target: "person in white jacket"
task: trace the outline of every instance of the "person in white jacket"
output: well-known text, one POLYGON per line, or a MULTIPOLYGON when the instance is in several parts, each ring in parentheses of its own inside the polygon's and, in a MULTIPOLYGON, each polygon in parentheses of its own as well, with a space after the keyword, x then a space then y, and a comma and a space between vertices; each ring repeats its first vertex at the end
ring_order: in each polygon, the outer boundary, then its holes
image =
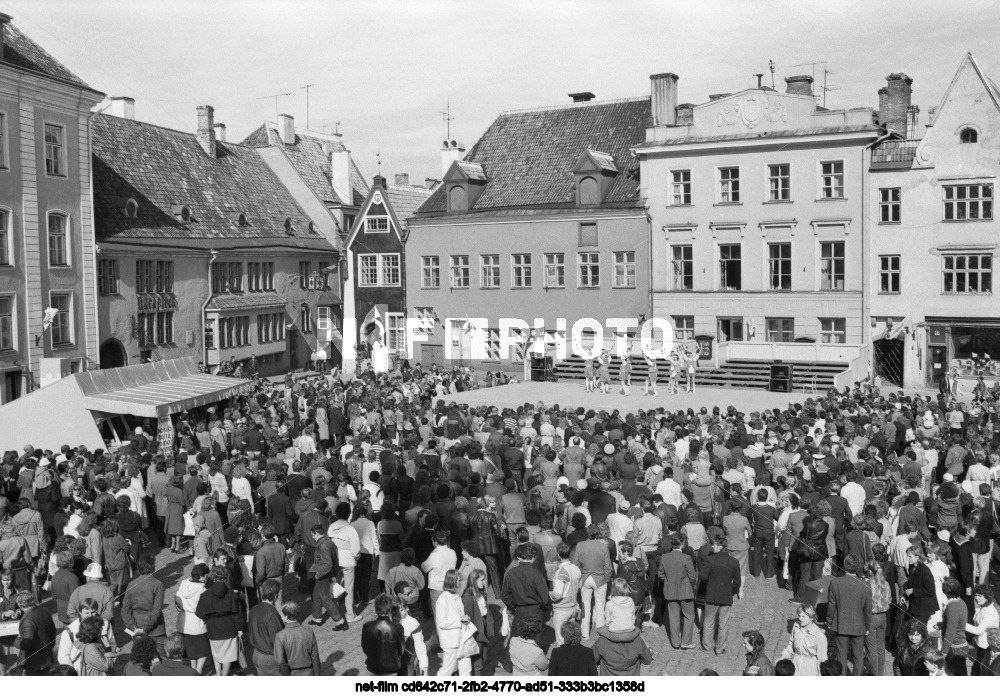
POLYGON ((359 618, 355 613, 354 606, 355 573, 361 551, 360 538, 356 529, 348 522, 351 515, 351 505, 346 502, 340 502, 335 509, 336 520, 328 527, 327 535, 334 543, 338 551, 338 562, 343 574, 343 585, 345 590, 346 608, 346 617, 349 623, 355 621, 359 618))
POLYGON ((203 620, 196 615, 197 606, 201 595, 205 590, 204 579, 209 573, 209 567, 202 563, 196 563, 191 572, 191 577, 182 581, 176 593, 174 601, 179 612, 183 612, 183 625, 180 629, 184 639, 185 653, 191 665, 200 675, 208 658, 211 654, 211 647, 207 635, 207 628, 203 620))
POLYGON ((442 664, 436 676, 451 676, 457 668, 459 676, 469 676, 472 672, 471 657, 459 658, 459 652, 465 627, 471 620, 465 613, 463 604, 458 592, 458 570, 451 569, 445 575, 443 589, 434 605, 434 618, 439 644, 442 650, 442 664))
MULTIPOLYGON (((59 664, 71 666, 80 671, 79 662, 82 654, 80 649, 76 646, 76 638, 79 631, 80 624, 84 619, 94 616, 99 616, 100 606, 96 600, 88 597, 83 599, 79 607, 79 613, 76 619, 67 626, 60 635, 57 654, 59 664)), ((103 625, 101 638, 104 648, 117 654, 118 650, 111 622, 102 619, 103 625)))
POLYGON ((404 639, 412 639, 416 663, 413 667, 414 676, 428 676, 429 666, 428 655, 421 628, 420 622, 409 614, 409 607, 401 597, 396 597, 396 603, 400 617, 399 623, 404 627, 404 639))
POLYGON ((437 530, 433 536, 433 543, 434 547, 431 553, 421 566, 421 570, 427 574, 427 586, 430 592, 431 606, 437 606, 437 600, 443 591, 447 573, 456 569, 458 565, 457 556, 454 550, 449 547, 449 533, 444 530, 437 530))

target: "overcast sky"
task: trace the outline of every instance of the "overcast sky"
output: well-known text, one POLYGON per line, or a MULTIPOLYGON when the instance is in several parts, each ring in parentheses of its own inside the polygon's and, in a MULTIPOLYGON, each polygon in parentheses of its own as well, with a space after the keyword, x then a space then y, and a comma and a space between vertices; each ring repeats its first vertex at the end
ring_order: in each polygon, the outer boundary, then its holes
MULTIPOLYGON (((914 79, 914 102, 921 107, 921 123, 926 123, 928 108, 936 105, 964 53, 971 51, 988 74, 1000 79, 1000 4, 992 0, 840 1, 702 0, 698 1, 558 0, 505 1, 469 0, 0 0, 0 10, 89 84, 105 93, 135 97, 137 119, 188 131, 195 129, 197 104, 214 105, 217 120, 227 123, 229 140, 240 140, 265 119, 275 119, 275 100, 258 98, 284 92, 278 107, 306 124, 305 85, 310 83, 310 126, 332 130, 337 122, 362 171, 368 179, 377 172, 376 152, 381 152, 383 175, 408 172, 413 182, 440 175, 439 149, 447 127, 440 114, 451 99, 452 136, 471 146, 502 110, 568 103, 567 92, 592 91, 601 99, 648 95, 650 73, 670 71, 680 75, 680 102, 701 103, 710 93, 735 91, 754 85, 758 71, 770 85, 769 59, 776 63, 775 84, 783 91, 783 77, 814 70, 797 64, 824 60, 829 71, 827 107, 877 106, 877 90, 890 72, 903 71, 914 79)), ((817 83, 822 83, 822 65, 815 66, 817 83)))

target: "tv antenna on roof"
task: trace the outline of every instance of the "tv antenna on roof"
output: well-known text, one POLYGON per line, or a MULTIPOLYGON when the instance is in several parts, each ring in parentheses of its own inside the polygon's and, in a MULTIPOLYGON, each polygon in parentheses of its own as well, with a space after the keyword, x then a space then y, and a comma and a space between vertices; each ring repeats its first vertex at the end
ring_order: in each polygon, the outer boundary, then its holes
POLYGON ((311 87, 315 86, 315 83, 311 83, 299 88, 306 91, 306 128, 309 129, 309 91, 311 87))
POLYGON ((446 112, 439 112, 442 118, 442 120, 446 122, 447 126, 447 141, 451 141, 450 134, 450 122, 456 119, 450 115, 450 97, 447 101, 447 108, 446 112))
POLYGON ((275 102, 275 109, 276 119, 279 113, 278 102, 278 98, 285 96, 291 96, 291 93, 280 93, 278 94, 269 95, 258 98, 258 100, 269 99, 273 98, 275 102))
POLYGON ((806 62, 792 66, 792 67, 811 66, 812 74, 814 81, 816 77, 816 66, 821 64, 823 72, 823 84, 821 88, 822 94, 822 106, 826 108, 826 93, 830 91, 834 91, 839 88, 827 87, 827 76, 835 73, 826 67, 828 61, 806 61, 806 62))

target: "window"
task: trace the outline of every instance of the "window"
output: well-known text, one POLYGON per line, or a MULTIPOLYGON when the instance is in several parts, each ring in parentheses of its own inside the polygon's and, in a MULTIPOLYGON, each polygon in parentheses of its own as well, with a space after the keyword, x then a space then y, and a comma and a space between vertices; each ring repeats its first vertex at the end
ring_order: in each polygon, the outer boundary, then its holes
POLYGON ((0 351, 5 351, 14 350, 15 346, 14 297, 8 296, 6 297, 0 297, 0 351))
POLYGON ((988 254, 950 254, 943 257, 944 266, 943 279, 943 293, 966 293, 971 294, 992 292, 992 256, 988 254))
POLYGON ((173 318, 174 314, 172 311, 156 312, 156 344, 161 345, 173 343, 173 318))
POLYGON ((229 277, 229 284, 230 292, 242 292, 243 280, 242 263, 238 262, 231 262, 229 265, 229 269, 228 273, 229 277))
POLYGON ((993 184, 971 184, 969 185, 960 185, 944 186, 944 220, 992 220, 993 184))
POLYGON ((57 310, 50 327, 51 343, 53 347, 73 344, 74 340, 72 308, 72 295, 68 293, 50 293, 50 307, 57 310))
POLYGON ((790 318, 766 318, 766 342, 794 342, 794 319, 790 318))
POLYGON ((845 242, 838 241, 834 242, 821 242, 820 285, 820 290, 844 290, 845 270, 845 242))
POLYGON ((7 266, 11 265, 11 257, 10 242, 11 238, 10 229, 10 223, 11 217, 9 211, 0 208, 0 266, 7 266))
POLYGON ((596 252, 582 252, 578 254, 578 286, 583 288, 588 287, 599 287, 600 283, 600 254, 596 252))
POLYGON ((693 290, 693 246, 689 245, 677 245, 672 247, 673 281, 673 290, 693 290))
POLYGON ((901 188, 883 188, 879 189, 880 195, 880 223, 896 223, 900 222, 900 208, 901 188))
POLYGON ((379 254, 380 264, 380 286, 399 286, 401 274, 400 265, 400 254, 393 253, 393 254, 379 254))
POLYGON ((584 177, 579 180, 578 187, 578 197, 579 205, 597 205, 601 203, 601 192, 600 187, 597 182, 593 177, 584 177))
POLYGON ((694 316, 673 316, 674 330, 674 338, 676 342, 694 340, 694 316))
POLYGON ((739 244, 724 244, 719 246, 720 254, 720 290, 741 290, 742 283, 741 274, 741 248, 739 244))
POLYGON ((45 124, 44 129, 46 174, 53 176, 66 176, 64 156, 64 130, 61 126, 49 124, 45 124))
POLYGON ((671 200, 671 206, 692 205, 691 188, 691 174, 690 170, 680 170, 671 172, 672 179, 671 200))
POLYGON ((769 201, 790 201, 790 164, 779 164, 777 165, 769 165, 768 169, 769 195, 769 201))
POLYGON ((285 340, 285 319, 283 313, 257 314, 258 343, 261 344, 283 341, 285 340))
POLYGON ((589 223, 580 223, 579 228, 579 237, 578 246, 582 247, 587 246, 598 246, 598 231, 596 223, 591 222, 589 223))
POLYGON ((978 139, 978 134, 976 130, 972 128, 964 128, 960 133, 960 143, 965 144, 970 144, 977 143, 978 139))
POLYGON ((369 216, 365 218, 365 223, 366 233, 387 233, 389 229, 389 225, 388 216, 369 216))
POLYGON ((530 288, 532 284, 531 254, 512 254, 512 287, 519 288, 530 288))
POLYGON ((421 259, 422 271, 421 287, 426 288, 436 288, 440 287, 440 261, 438 256, 426 256, 421 259))
POLYGON ((627 288, 632 288, 636 287, 636 277, 635 254, 634 250, 626 252, 614 252, 614 287, 627 288))
POLYGON ((215 349, 216 345, 215 340, 215 321, 210 320, 205 323, 204 337, 204 341, 206 349, 215 349))
POLYGON ((0 170, 9 167, 7 159, 7 148, 6 123, 6 114, 0 112, 0 170))
POLYGON ((68 236, 67 232, 68 222, 66 215, 51 213, 48 216, 48 240, 49 262, 49 266, 68 266, 68 236))
POLYGON ((312 266, 311 262, 305 261, 301 261, 299 264, 299 280, 301 289, 308 289, 309 279, 312 273, 312 266))
POLYGON ((274 287, 273 282, 274 266, 274 262, 248 262, 247 267, 247 281, 248 291, 255 292, 273 291, 274 287))
POLYGON ((313 331, 313 327, 311 311, 311 307, 306 304, 302 304, 300 308, 300 323, 301 331, 305 334, 311 334, 313 331))
POLYGON ((389 313, 387 316, 387 325, 386 329, 387 335, 387 341, 386 345, 389 350, 394 351, 404 350, 406 346, 405 315, 398 313, 389 313))
POLYGON ((117 259, 98 259, 98 291, 100 295, 107 295, 118 294, 119 290, 119 267, 117 259))
MULTIPOLYGON (((161 293, 173 293, 173 261, 156 261, 157 272, 156 279, 156 292, 161 293)), ((241 264, 236 264, 237 267, 241 268, 241 264)))
MULTIPOLYGON (((221 262, 213 264, 212 269, 213 293, 220 293, 237 292, 241 290, 242 286, 242 263, 231 263, 221 262)), ((172 278, 172 261, 170 272, 172 278)), ((153 292, 153 289, 149 289, 148 292, 153 292)), ((151 264, 154 262, 145 262, 151 264)))
POLYGON ((142 313, 138 315, 139 321, 137 341, 140 346, 146 346, 155 344, 155 313, 142 313))
POLYGON ((499 255, 481 255, 480 260, 480 267, 481 275, 480 282, 481 288, 498 288, 500 281, 499 255))
POLYGON ((246 346, 250 344, 249 337, 249 332, 250 316, 238 316, 236 317, 223 317, 219 319, 220 348, 222 349, 246 346))
POLYGON ((820 343, 835 344, 841 344, 846 343, 846 319, 842 318, 820 318, 820 343))
POLYGON ((545 275, 544 280, 546 288, 561 288, 565 287, 565 255, 562 253, 550 253, 545 255, 545 267, 544 271, 545 275))
POLYGON ((740 172, 738 167, 719 168, 719 203, 739 203, 741 199, 740 196, 740 172))
POLYGON ((880 264, 880 293, 900 293, 900 256, 896 255, 879 256, 880 264))
POLYGON ((844 176, 843 161, 830 161, 821 163, 821 199, 840 199, 844 198, 844 176))
POLYGON ((377 254, 358 254, 359 270, 359 286, 366 287, 373 287, 378 285, 379 265, 377 254))
POLYGON ((451 288, 468 288, 470 284, 469 259, 467 255, 450 256, 450 266, 451 288))
POLYGON ((773 243, 768 245, 769 261, 769 289, 774 290, 792 290, 791 274, 791 243, 787 242, 781 243, 773 243))

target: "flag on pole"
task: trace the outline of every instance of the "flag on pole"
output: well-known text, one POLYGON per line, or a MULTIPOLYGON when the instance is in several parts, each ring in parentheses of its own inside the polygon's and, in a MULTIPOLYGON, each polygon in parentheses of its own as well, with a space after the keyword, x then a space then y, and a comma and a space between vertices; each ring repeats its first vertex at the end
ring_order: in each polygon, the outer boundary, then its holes
POLYGON ((54 319, 58 314, 59 310, 55 308, 49 307, 44 310, 43 323, 42 331, 49 329, 53 323, 54 319))

